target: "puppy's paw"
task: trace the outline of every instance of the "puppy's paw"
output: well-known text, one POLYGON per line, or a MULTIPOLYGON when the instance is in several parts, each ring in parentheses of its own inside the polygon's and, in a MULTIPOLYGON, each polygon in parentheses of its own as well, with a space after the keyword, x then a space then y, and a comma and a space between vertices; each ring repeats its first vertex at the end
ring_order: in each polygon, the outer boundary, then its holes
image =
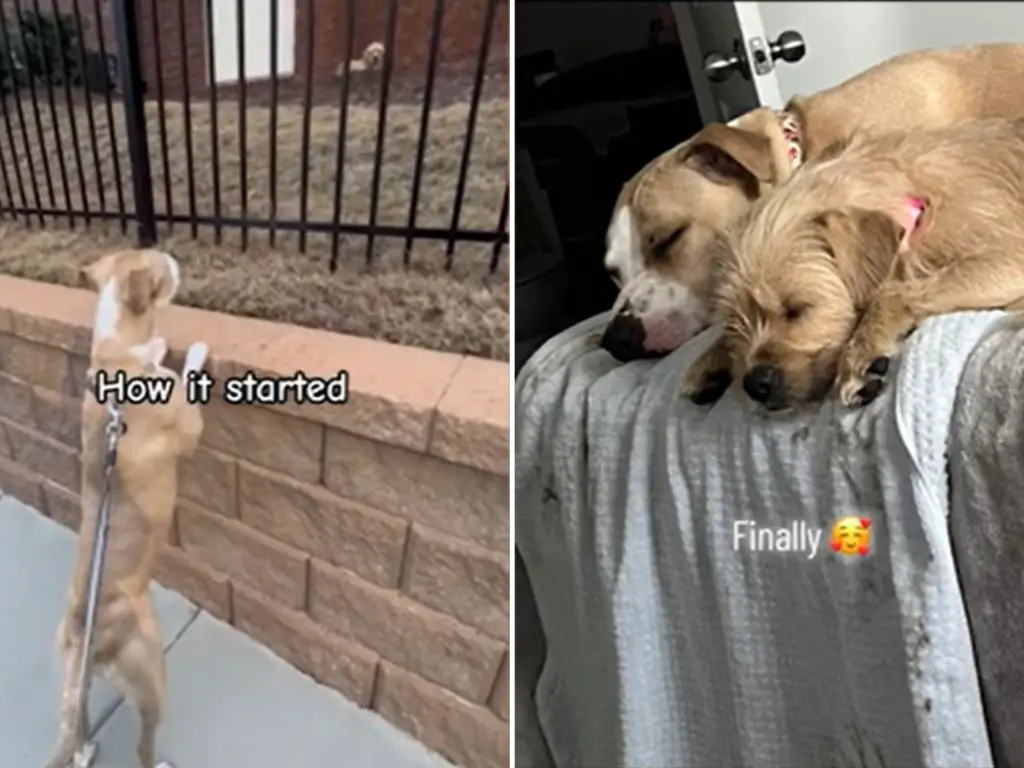
POLYGON ((855 344, 840 361, 836 384, 841 402, 850 407, 858 407, 866 405, 875 400, 884 390, 895 350, 885 350, 873 349, 855 344))
POLYGON ((681 389, 681 394, 697 405, 707 405, 717 402, 729 388, 732 382, 732 374, 727 370, 720 369, 703 372, 693 372, 698 375, 688 374, 684 380, 681 389))
POLYGON ((154 365, 159 366, 162 364, 168 352, 168 343, 166 339, 162 337, 153 337, 149 342, 152 355, 152 361, 154 365))
POLYGON ((168 344, 165 338, 154 336, 145 343, 134 346, 129 350, 142 366, 146 368, 155 367, 159 367, 162 363, 166 356, 168 351, 168 344))
POLYGON ((188 349, 186 353, 183 369, 184 373, 201 370, 205 363, 209 353, 208 346, 202 342, 194 342, 188 349))

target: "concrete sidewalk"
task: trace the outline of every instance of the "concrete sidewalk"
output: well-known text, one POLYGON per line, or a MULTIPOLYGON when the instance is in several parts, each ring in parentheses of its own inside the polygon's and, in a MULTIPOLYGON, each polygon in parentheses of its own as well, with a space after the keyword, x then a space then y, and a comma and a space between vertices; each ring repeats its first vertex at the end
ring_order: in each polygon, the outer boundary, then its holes
MULTIPOLYGON (((355 768, 439 768, 451 765, 373 713, 357 707, 333 690, 321 686, 242 633, 202 611, 178 594, 154 585, 154 602, 163 632, 168 673, 168 697, 158 743, 158 758, 172 761, 177 768, 321 768, 340 766, 355 768)), ((64 607, 73 558, 74 534, 12 498, 0 496, 0 765, 4 768, 41 768, 52 755, 57 735, 58 700, 61 686, 59 660, 54 647, 55 632, 64 607)), ((135 768, 136 714, 110 686, 100 681, 93 686, 90 709, 99 750, 96 768, 135 768)))

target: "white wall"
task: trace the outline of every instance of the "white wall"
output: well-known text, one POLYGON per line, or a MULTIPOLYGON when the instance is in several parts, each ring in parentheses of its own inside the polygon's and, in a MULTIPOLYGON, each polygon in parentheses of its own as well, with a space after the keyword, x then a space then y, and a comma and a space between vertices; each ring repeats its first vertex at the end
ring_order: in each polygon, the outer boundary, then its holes
MULTIPOLYGON (((271 72, 270 50, 271 38, 271 3, 278 3, 278 75, 285 76, 293 74, 295 70, 295 5, 297 0, 245 0, 244 12, 245 76, 246 81, 270 78, 271 72)), ((238 52, 237 44, 238 34, 237 0, 214 0, 211 4, 214 42, 214 74, 218 83, 233 83, 239 81, 238 52)))
POLYGON ((765 34, 773 41, 785 29, 794 29, 803 35, 807 45, 806 58, 794 65, 783 62, 777 65, 776 71, 782 98, 811 93, 832 86, 872 65, 901 52, 928 47, 949 47, 988 42, 1024 42, 1024 2, 759 2, 765 34))

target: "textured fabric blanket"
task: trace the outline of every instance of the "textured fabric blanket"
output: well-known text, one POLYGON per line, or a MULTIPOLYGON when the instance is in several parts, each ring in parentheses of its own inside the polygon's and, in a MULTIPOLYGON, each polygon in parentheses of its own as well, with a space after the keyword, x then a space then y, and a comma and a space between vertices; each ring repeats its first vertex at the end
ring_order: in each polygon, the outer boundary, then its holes
POLYGON ((963 376, 954 417, 949 459, 951 482, 951 534, 977 657, 994 761, 1001 768, 1024 768, 1024 630, 1024 403, 1024 326, 1019 320, 997 324, 973 353, 963 376))
POLYGON ((736 387, 712 408, 698 408, 676 395, 683 372, 714 338, 711 330, 664 360, 618 364, 593 343, 607 316, 593 318, 552 339, 534 355, 516 380, 516 542, 532 582, 546 643, 546 659, 536 691, 538 716, 557 766, 746 766, 790 768, 992 766, 972 648, 948 531, 947 444, 957 386, 968 355, 999 313, 964 313, 932 319, 911 337, 887 393, 865 409, 850 411, 833 404, 786 417, 763 415, 736 387), (869 519, 872 539, 868 556, 841 556, 828 547, 831 525, 845 514, 869 519))

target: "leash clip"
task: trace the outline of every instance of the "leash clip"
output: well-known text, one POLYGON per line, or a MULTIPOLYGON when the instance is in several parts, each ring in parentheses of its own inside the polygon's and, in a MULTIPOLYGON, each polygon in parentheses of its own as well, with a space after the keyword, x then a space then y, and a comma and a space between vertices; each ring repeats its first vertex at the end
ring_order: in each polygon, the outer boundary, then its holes
POLYGON ((107 441, 107 447, 105 460, 106 468, 108 474, 116 462, 117 448, 120 437, 126 432, 123 411, 115 405, 108 405, 107 409, 109 417, 108 423, 106 427, 107 441))

